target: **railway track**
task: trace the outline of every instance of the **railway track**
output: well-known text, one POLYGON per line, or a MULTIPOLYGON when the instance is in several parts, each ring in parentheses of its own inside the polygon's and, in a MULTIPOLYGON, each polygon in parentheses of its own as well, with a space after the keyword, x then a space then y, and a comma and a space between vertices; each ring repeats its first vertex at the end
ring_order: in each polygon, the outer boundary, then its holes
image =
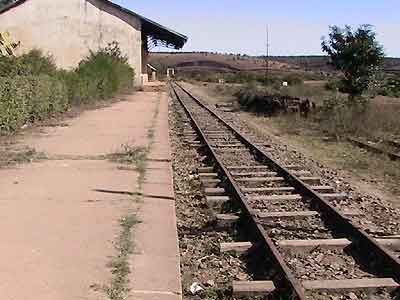
POLYGON ((344 209, 335 205, 334 200, 345 198, 346 194, 338 194, 329 186, 322 185, 319 178, 304 170, 299 166, 290 165, 284 166, 270 156, 269 147, 262 141, 255 141, 228 123, 213 108, 209 107, 176 83, 171 83, 171 89, 174 96, 184 109, 193 127, 185 132, 186 137, 192 139, 192 144, 207 153, 207 158, 210 162, 209 167, 200 169, 199 173, 208 202, 224 208, 223 214, 216 215, 220 224, 225 225, 237 222, 244 225, 248 234, 248 240, 232 243, 221 243, 221 251, 251 252, 257 253, 260 259, 265 257, 272 261, 274 270, 269 277, 262 280, 243 282, 233 282, 233 293, 238 296, 249 295, 274 296, 278 299, 324 299, 315 297, 315 293, 330 294, 344 294, 369 290, 373 291, 382 290, 393 293, 376 299, 390 299, 397 296, 400 277, 400 262, 394 250, 400 250, 399 239, 376 239, 361 229, 356 220, 363 217, 358 211, 344 209), (337 265, 346 271, 339 275, 330 269, 337 265), (328 256, 330 262, 321 263, 328 256))

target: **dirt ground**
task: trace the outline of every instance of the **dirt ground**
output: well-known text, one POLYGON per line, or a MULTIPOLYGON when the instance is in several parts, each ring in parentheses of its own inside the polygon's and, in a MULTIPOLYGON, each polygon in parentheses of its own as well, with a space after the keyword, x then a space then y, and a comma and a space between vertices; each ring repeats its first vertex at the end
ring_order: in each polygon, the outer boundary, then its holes
POLYGON ((148 133, 158 101, 159 93, 138 93, 128 96, 125 100, 103 108, 82 113, 79 117, 65 120, 60 124, 33 130, 33 134, 21 137, 12 147, 18 148, 29 147, 41 152, 45 158, 31 163, 0 169, 1 211, 0 226, 2 235, 0 266, 0 289, 3 299, 39 299, 43 300, 98 299, 102 297, 94 287, 109 285, 112 275, 107 266, 114 253, 115 241, 120 232, 120 219, 130 211, 134 210, 136 206, 131 195, 136 192, 138 173, 132 169, 121 168, 120 164, 104 159, 103 155, 121 151, 124 145, 135 147, 147 146, 148 140, 148 133))

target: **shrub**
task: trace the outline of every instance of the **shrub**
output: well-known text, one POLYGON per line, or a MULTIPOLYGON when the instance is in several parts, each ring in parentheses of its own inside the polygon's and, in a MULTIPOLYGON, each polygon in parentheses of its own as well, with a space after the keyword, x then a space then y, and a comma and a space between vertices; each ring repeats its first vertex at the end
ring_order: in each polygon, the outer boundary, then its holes
POLYGON ((68 107, 69 102, 68 97, 67 87, 65 82, 59 80, 51 77, 47 75, 41 75, 38 77, 27 77, 33 86, 34 93, 33 94, 30 103, 31 110, 30 111, 30 121, 33 122, 37 120, 42 120, 52 115, 52 114, 64 112, 68 107))
POLYGON ((96 52, 92 52, 84 59, 80 63, 77 69, 69 73, 63 75, 67 83, 72 103, 88 102, 98 98, 102 99, 110 97, 118 91, 122 89, 131 87, 133 83, 133 70, 129 65, 126 58, 121 53, 117 43, 112 43, 96 52))
POLYGON ((300 74, 288 74, 282 78, 282 81, 284 81, 288 82, 289 85, 299 85, 304 83, 304 81, 300 74))
POLYGON ((50 56, 46 56, 39 50, 35 49, 23 55, 18 57, 8 56, 0 56, 0 76, 4 77, 7 76, 11 77, 21 75, 43 75, 41 74, 53 75, 57 72, 57 68, 52 57, 50 56))
POLYGON ((400 78, 390 78, 386 80, 378 91, 379 94, 384 96, 399 97, 400 97, 400 78))
POLYGON ((24 75, 44 75, 42 74, 50 75, 54 75, 57 70, 53 57, 49 55, 44 55, 41 50, 34 49, 18 58, 20 64, 23 69, 24 75))
POLYGON ((19 57, 0 57, 0 132, 11 132, 16 130, 26 123, 42 120, 54 114, 64 112, 70 105, 76 105, 110 97, 122 89, 130 88, 133 84, 133 70, 129 65, 126 58, 122 56, 118 44, 114 42, 96 52, 91 52, 89 56, 84 59, 74 71, 57 70, 51 56, 44 56, 40 50, 34 50, 19 57))
POLYGON ((92 98, 105 98, 109 97, 119 90, 119 89, 129 87, 133 82, 132 77, 133 71, 128 65, 126 60, 111 44, 108 48, 101 49, 97 52, 91 52, 88 57, 81 61, 78 68, 75 71, 80 79, 83 79, 91 99, 92 98))
POLYGON ((68 96, 66 87, 63 82, 45 75, 37 76, 17 76, 13 78, 4 77, 0 77, 0 131, 15 131, 23 125, 29 122, 33 122, 38 120, 42 120, 55 113, 62 112, 66 110, 68 106, 68 96))
POLYGON ((29 118, 30 113, 29 106, 29 100, 32 96, 33 92, 27 78, 0 78, 0 131, 11 131, 15 130, 24 124, 29 118))

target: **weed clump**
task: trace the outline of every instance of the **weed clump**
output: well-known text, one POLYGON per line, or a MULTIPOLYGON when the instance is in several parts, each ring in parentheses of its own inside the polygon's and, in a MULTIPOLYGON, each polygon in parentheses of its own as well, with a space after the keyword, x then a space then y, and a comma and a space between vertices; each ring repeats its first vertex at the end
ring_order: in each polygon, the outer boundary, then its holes
POLYGON ((111 260, 108 266, 111 270, 113 277, 110 285, 101 286, 93 285, 92 288, 99 291, 103 291, 107 295, 110 300, 125 300, 129 291, 128 284, 129 280, 128 276, 130 273, 128 258, 130 254, 132 254, 134 245, 132 240, 133 231, 133 227, 140 222, 134 214, 130 214, 120 219, 121 232, 118 240, 115 245, 117 253, 111 260))

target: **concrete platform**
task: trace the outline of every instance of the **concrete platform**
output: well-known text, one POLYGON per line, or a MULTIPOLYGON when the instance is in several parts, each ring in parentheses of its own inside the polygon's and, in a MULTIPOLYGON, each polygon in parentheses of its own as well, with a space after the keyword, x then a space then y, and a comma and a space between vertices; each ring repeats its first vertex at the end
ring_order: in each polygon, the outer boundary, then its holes
POLYGON ((168 112, 168 99, 165 94, 161 100, 155 130, 154 142, 151 149, 144 187, 144 194, 143 203, 138 213, 138 218, 143 222, 135 228, 135 253, 131 258, 132 272, 130 276, 131 299, 140 300, 161 299, 170 300, 177 300, 182 299, 180 272, 180 259, 177 230, 171 158, 171 151, 169 139, 168 112))
POLYGON ((79 299, 95 300, 104 297, 94 286, 107 286, 112 278, 108 264, 115 253, 114 243, 121 231, 119 219, 132 211, 139 211, 138 218, 143 222, 133 228, 136 250, 130 258, 132 299, 181 299, 181 293, 178 244, 168 134, 168 100, 165 93, 153 92, 135 92, 125 100, 100 109, 84 112, 80 116, 65 121, 66 125, 42 128, 37 133, 22 137, 21 145, 27 145, 45 153, 49 157, 61 157, 0 170, 0 225, 2 238, 0 264, 0 293, 3 299, 19 299, 64 300, 79 299), (135 194, 138 175, 137 171, 121 169, 119 164, 107 160, 91 159, 96 156, 121 151, 123 145, 148 146, 148 129, 153 126, 154 112, 159 109, 155 130, 154 142, 148 167, 143 202, 136 203, 128 194, 135 194))

